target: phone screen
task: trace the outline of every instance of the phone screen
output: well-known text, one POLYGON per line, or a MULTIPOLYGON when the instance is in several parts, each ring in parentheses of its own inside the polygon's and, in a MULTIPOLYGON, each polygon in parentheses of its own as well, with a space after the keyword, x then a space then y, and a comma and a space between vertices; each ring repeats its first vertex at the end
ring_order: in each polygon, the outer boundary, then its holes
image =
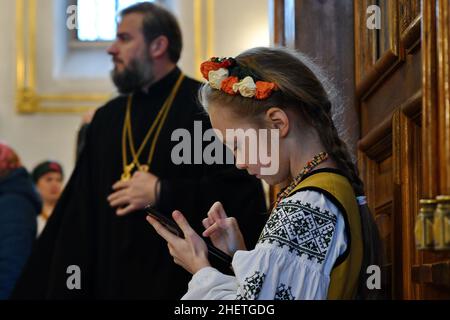
MULTIPOLYGON (((184 235, 182 231, 176 223, 176 222, 166 216, 158 211, 154 207, 148 206, 144 209, 147 213, 147 214, 155 219, 159 222, 171 232, 179 237, 184 238, 184 235)), ((219 249, 208 243, 207 244, 208 250, 210 258, 214 261, 218 261, 218 264, 222 265, 230 266, 233 258, 219 249)))
POLYGON ((152 207, 146 207, 147 214, 152 217, 160 223, 165 227, 171 232, 179 237, 184 238, 184 235, 182 231, 179 227, 175 222, 164 215, 157 211, 152 207))

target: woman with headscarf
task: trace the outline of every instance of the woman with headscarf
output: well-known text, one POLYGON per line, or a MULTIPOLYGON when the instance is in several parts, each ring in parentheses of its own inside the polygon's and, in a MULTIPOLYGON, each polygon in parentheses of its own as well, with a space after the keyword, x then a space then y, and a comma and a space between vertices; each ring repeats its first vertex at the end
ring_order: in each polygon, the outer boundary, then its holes
POLYGON ((13 288, 31 251, 32 246, 36 235, 36 216, 41 210, 41 202, 28 173, 22 166, 19 158, 12 148, 3 143, 0 143, 0 300, 7 299, 10 295, 13 288))

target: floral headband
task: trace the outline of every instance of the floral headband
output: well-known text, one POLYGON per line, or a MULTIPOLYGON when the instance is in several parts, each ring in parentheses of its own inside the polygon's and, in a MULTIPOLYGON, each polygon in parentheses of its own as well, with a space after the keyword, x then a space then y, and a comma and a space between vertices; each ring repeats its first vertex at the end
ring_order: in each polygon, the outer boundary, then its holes
POLYGON ((251 98, 255 98, 258 100, 263 100, 269 98, 273 91, 279 90, 275 83, 255 80, 258 79, 249 69, 239 65, 234 58, 220 58, 214 57, 209 60, 201 64, 201 72, 204 77, 212 88, 223 91, 228 94, 233 95, 239 94, 244 97, 251 98))

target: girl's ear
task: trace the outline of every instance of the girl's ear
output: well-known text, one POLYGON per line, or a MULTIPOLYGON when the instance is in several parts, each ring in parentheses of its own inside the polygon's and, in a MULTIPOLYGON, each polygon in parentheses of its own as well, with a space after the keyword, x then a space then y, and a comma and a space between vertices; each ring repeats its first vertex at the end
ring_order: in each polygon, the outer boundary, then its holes
POLYGON ((159 36, 152 41, 149 47, 149 54, 153 59, 157 59, 163 56, 168 50, 169 42, 167 37, 165 36, 159 36))
POLYGON ((283 109, 276 107, 272 107, 266 111, 265 118, 270 127, 271 128, 275 129, 279 129, 279 133, 281 139, 282 138, 286 137, 289 132, 290 127, 289 118, 287 114, 283 109))

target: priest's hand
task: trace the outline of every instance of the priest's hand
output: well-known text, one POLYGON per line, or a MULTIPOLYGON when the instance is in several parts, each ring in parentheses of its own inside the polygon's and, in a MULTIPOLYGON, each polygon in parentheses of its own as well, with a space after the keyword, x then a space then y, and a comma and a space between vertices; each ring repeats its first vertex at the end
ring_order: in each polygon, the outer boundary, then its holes
POLYGON ((158 234, 168 242, 169 251, 173 258, 175 263, 179 265, 192 274, 194 274, 202 268, 210 266, 208 259, 208 250, 205 241, 194 231, 180 211, 174 211, 172 215, 173 218, 183 232, 185 239, 181 238, 173 234, 156 220, 148 215, 147 220, 154 228, 158 234))
POLYGON ((143 209, 146 206, 155 202, 158 195, 158 190, 157 190, 159 181, 158 177, 150 173, 146 172, 136 171, 129 181, 119 181, 112 186, 114 191, 107 199, 111 207, 117 208, 116 214, 120 216, 126 215, 134 211, 143 209))
POLYGON ((213 245, 226 253, 232 257, 237 250, 247 250, 244 239, 238 225, 237 220, 233 217, 228 217, 221 203, 216 201, 208 212, 208 217, 202 221, 203 225, 206 229, 203 233, 203 237, 208 237, 212 240, 213 245))

